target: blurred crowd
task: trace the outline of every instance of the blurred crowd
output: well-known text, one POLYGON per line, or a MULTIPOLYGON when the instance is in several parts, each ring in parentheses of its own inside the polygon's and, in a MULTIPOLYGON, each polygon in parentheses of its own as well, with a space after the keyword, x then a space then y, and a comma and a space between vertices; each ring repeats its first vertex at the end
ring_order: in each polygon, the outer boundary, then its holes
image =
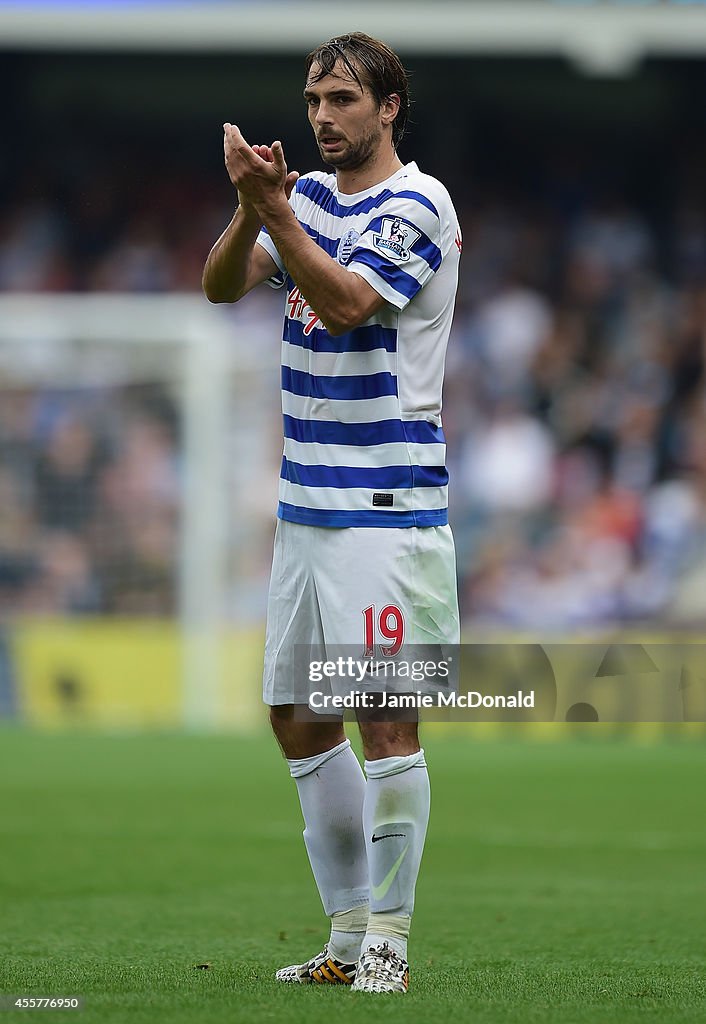
POLYGON ((657 236, 641 213, 617 198, 607 198, 565 224, 521 219, 506 209, 482 210, 466 224, 466 289, 456 322, 445 406, 452 478, 452 512, 459 553, 464 614, 476 623, 540 630, 601 628, 619 623, 702 623, 706 614, 706 407, 704 400, 704 353, 706 342, 706 217, 704 208, 677 211, 671 265, 665 270, 657 236))
MULTIPOLYGON (((454 189, 464 235, 461 287, 449 353, 444 408, 463 618, 476 625, 545 630, 662 622, 697 625, 706 617, 706 405, 704 401, 704 350, 706 342, 706 203, 699 173, 691 173, 658 218, 620 189, 598 188, 567 203, 560 189, 531 198, 487 187, 454 189)), ((175 610, 180 500, 179 409, 159 383, 74 394, 0 383, 0 610, 169 614, 175 610)), ((126 193, 115 179, 69 205, 53 205, 34 181, 19 184, 0 209, 0 291, 198 291, 204 257, 231 214, 226 200, 193 174, 126 193)), ((277 304, 266 304, 275 342, 279 334, 277 304)))
POLYGON ((180 477, 178 413, 171 398, 159 385, 137 385, 118 388, 74 390, 0 388, 0 616, 64 614, 166 615, 176 610, 179 547, 180 477))

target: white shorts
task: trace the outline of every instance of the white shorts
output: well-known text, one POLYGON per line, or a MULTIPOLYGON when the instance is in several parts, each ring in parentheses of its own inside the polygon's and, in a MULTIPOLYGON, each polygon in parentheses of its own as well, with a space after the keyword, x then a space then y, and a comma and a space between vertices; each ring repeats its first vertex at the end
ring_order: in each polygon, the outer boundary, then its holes
POLYGON ((342 651, 369 657, 394 656, 399 646, 444 647, 459 644, 459 621, 454 540, 449 526, 398 528, 323 528, 278 520, 268 601, 263 688, 263 700, 269 705, 307 703, 302 694, 301 651, 312 648, 321 652, 342 651))

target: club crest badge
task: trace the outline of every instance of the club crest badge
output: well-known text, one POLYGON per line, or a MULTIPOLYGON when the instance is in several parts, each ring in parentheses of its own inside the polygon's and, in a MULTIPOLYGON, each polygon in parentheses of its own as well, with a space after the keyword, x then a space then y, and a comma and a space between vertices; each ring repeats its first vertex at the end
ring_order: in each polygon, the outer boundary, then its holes
POLYGON ((373 243, 377 249, 384 253, 388 258, 401 263, 409 261, 411 248, 420 237, 421 233, 409 224, 399 218, 387 217, 382 219, 381 231, 373 236, 373 243))
POLYGON ((360 233, 353 229, 349 229, 340 240, 337 251, 337 260, 342 266, 346 266, 350 259, 356 243, 360 237, 360 233))

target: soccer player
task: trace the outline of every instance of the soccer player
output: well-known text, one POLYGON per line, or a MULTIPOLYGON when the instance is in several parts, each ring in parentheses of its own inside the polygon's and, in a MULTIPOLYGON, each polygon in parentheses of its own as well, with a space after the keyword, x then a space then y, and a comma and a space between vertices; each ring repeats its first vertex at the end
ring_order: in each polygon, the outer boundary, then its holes
POLYGON ((288 171, 281 142, 250 146, 234 124, 224 124, 225 164, 240 201, 234 217, 209 254, 203 276, 204 293, 213 302, 235 302, 263 281, 284 288, 286 293, 281 372, 284 425, 284 450, 266 632, 264 694, 274 732, 296 783, 305 824, 304 842, 331 931, 323 950, 306 962, 277 971, 282 982, 350 984, 361 992, 406 992, 409 981, 407 942, 430 805, 427 768, 414 721, 359 720, 365 759, 363 771, 344 733, 342 719, 302 715, 295 648, 336 646, 389 654, 404 644, 455 644, 459 634, 454 548, 447 517, 447 474, 440 414, 444 360, 456 293, 461 240, 456 214, 445 186, 396 154, 409 112, 408 80, 398 56, 385 43, 358 32, 325 42, 307 56, 304 100, 322 159, 335 173, 288 171))

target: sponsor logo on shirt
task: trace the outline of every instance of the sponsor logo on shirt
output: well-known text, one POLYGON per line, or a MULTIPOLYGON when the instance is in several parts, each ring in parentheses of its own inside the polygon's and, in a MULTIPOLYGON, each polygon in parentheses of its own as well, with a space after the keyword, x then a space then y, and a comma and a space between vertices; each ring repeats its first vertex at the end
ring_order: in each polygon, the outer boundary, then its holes
POLYGON ((303 296, 298 287, 295 286, 289 293, 287 298, 288 318, 291 320, 297 320, 304 323, 303 334, 307 336, 316 328, 323 328, 324 326, 318 315, 309 305, 305 297, 303 296))

